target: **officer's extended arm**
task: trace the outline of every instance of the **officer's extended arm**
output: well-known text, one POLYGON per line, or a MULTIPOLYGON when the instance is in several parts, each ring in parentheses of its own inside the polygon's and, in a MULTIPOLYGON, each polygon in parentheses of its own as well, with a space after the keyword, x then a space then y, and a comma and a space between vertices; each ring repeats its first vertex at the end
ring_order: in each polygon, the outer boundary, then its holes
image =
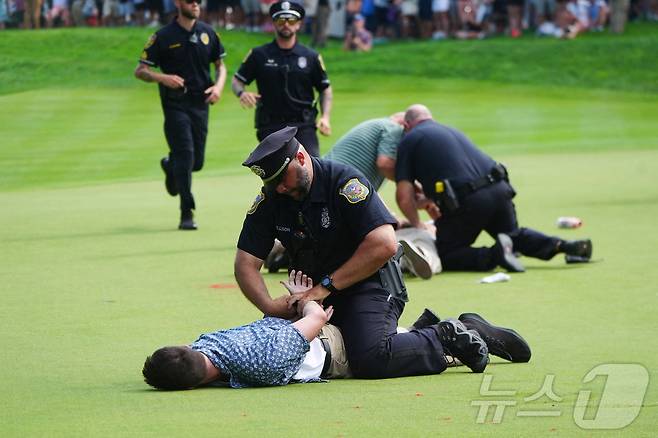
MULTIPOLYGON (((358 247, 352 256, 331 275, 333 285, 339 290, 347 288, 372 275, 388 261, 397 251, 397 241, 393 227, 389 223, 378 227, 368 233, 358 247)), ((329 291, 320 285, 316 285, 306 293, 293 295, 287 300, 290 308, 295 301, 321 300, 329 295, 329 291)))
POLYGON ((149 66, 143 63, 138 63, 134 73, 135 77, 146 82, 156 82, 173 89, 184 87, 184 79, 177 75, 171 75, 152 71, 149 66))
POLYGON ((321 134, 327 136, 331 134, 330 116, 332 105, 333 94, 332 92, 331 85, 321 92, 320 97, 320 103, 321 111, 322 115, 318 121, 317 126, 321 134))
POLYGON ((250 302, 256 306, 259 310, 268 315, 289 319, 295 317, 295 311, 291 310, 287 307, 287 296, 283 296, 276 299, 272 299, 267 289, 260 271, 263 261, 256 257, 238 248, 236 255, 234 266, 234 271, 235 277, 241 290, 250 302))
POLYGON ((420 221, 417 209, 415 190, 414 184, 405 180, 397 182, 396 189, 396 199, 398 206, 403 214, 408 219, 411 226, 419 228, 426 228, 424 223, 420 221))
POLYGON ((238 79, 234 76, 232 79, 231 87, 233 92, 239 99, 240 103, 243 108, 253 108, 261 97, 259 94, 251 92, 245 90, 246 84, 238 79))

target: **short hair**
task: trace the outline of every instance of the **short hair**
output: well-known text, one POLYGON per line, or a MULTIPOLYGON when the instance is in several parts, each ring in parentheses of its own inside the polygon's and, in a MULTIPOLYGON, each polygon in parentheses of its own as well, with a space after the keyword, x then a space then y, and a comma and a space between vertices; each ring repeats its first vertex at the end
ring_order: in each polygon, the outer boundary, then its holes
POLYGON ((146 383, 156 388, 166 390, 176 390, 189 389, 198 386, 204 379, 206 375, 206 365, 202 353, 196 351, 187 346, 171 346, 158 349, 152 355, 147 357, 142 372, 146 383))
POLYGON ((421 120, 428 119, 432 118, 432 115, 430 111, 425 105, 419 104, 414 104, 409 107, 405 113, 404 120, 408 123, 413 122, 417 120, 421 120))

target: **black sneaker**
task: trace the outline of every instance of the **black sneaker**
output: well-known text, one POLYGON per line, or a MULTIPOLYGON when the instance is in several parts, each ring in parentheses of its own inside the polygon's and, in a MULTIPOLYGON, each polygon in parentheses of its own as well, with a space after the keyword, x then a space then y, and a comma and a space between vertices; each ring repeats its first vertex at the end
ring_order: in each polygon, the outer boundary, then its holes
POLYGON ((193 218, 193 214, 190 210, 189 212, 182 212, 181 215, 181 220, 178 228, 181 230, 197 230, 197 225, 193 218))
POLYGON ((503 267, 509 272, 525 272, 525 269, 514 253, 513 244, 512 239, 506 234, 501 233, 497 235, 496 243, 494 247, 495 255, 497 264, 503 267))
POLYGON ((590 238, 581 240, 563 241, 562 248, 566 255, 565 256, 567 263, 580 263, 587 262, 591 259, 593 248, 590 238))
POLYGON ((165 186, 167 193, 173 196, 178 195, 178 191, 176 185, 174 176, 172 171, 170 165, 168 157, 161 158, 160 164, 162 169, 165 174, 165 186))
POLYGON ((476 330, 486 343, 490 354, 497 356, 512 362, 528 362, 531 357, 531 349, 525 340, 515 331, 511 329, 494 326, 479 315, 475 313, 465 313, 459 316, 459 320, 470 330, 476 330))
POLYGON ((437 325, 439 329, 441 343, 444 349, 445 354, 456 358, 471 369, 474 373, 482 373, 486 367, 488 362, 488 350, 487 345, 477 332, 473 330, 468 330, 466 326, 460 321, 453 319, 442 321, 437 325))
POLYGON ((408 330, 418 330, 429 326, 438 324, 441 321, 439 316, 436 315, 432 310, 425 308, 423 312, 408 330))

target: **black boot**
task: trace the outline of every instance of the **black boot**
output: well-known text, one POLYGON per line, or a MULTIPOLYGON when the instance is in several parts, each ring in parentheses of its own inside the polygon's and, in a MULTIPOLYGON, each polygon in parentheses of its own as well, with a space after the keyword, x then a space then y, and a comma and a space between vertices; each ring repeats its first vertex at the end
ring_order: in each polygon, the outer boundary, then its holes
POLYGON ((567 263, 585 263, 590 261, 593 248, 592 243, 590 239, 562 241, 560 245, 560 251, 565 252, 565 259, 567 263))
POLYGON ((436 315, 432 310, 425 308, 423 312, 408 330, 417 330, 433 325, 437 324, 441 321, 439 316, 436 315))
POLYGON ((197 225, 194 219, 192 210, 181 211, 181 220, 178 228, 181 230, 197 230, 197 225))
POLYGON ((501 233, 497 235, 495 247, 493 247, 495 260, 498 265, 504 268, 509 272, 524 272, 525 269, 514 253, 512 239, 506 234, 501 233))
POLYGON ((454 319, 448 319, 437 324, 440 340, 445 354, 456 358, 471 369, 475 373, 482 373, 488 364, 488 349, 485 342, 476 331, 467 329, 463 323, 454 319))
POLYGON ((178 189, 177 189, 173 172, 171 168, 171 164, 167 156, 161 159, 160 164, 162 169, 165 174, 165 186, 167 193, 174 196, 178 195, 178 189))
POLYGON ((475 313, 465 313, 459 316, 459 320, 470 330, 475 330, 479 333, 486 343, 490 354, 497 356, 512 362, 529 362, 531 355, 531 351, 526 341, 515 331, 511 329, 494 326, 479 315, 475 313))

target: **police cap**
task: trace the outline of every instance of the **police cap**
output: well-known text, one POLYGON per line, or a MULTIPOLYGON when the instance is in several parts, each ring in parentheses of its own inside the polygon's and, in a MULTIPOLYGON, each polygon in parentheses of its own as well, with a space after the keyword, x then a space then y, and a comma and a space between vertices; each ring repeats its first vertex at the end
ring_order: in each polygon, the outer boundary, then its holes
POLYGON ((305 15, 305 11, 302 5, 293 1, 289 1, 279 1, 271 5, 269 12, 272 19, 293 17, 299 20, 303 19, 305 15))
POLYGON ((260 177, 266 186, 272 186, 276 187, 288 166, 299 149, 300 144, 294 137, 298 128, 289 126, 267 136, 251 153, 247 159, 242 164, 260 177))

